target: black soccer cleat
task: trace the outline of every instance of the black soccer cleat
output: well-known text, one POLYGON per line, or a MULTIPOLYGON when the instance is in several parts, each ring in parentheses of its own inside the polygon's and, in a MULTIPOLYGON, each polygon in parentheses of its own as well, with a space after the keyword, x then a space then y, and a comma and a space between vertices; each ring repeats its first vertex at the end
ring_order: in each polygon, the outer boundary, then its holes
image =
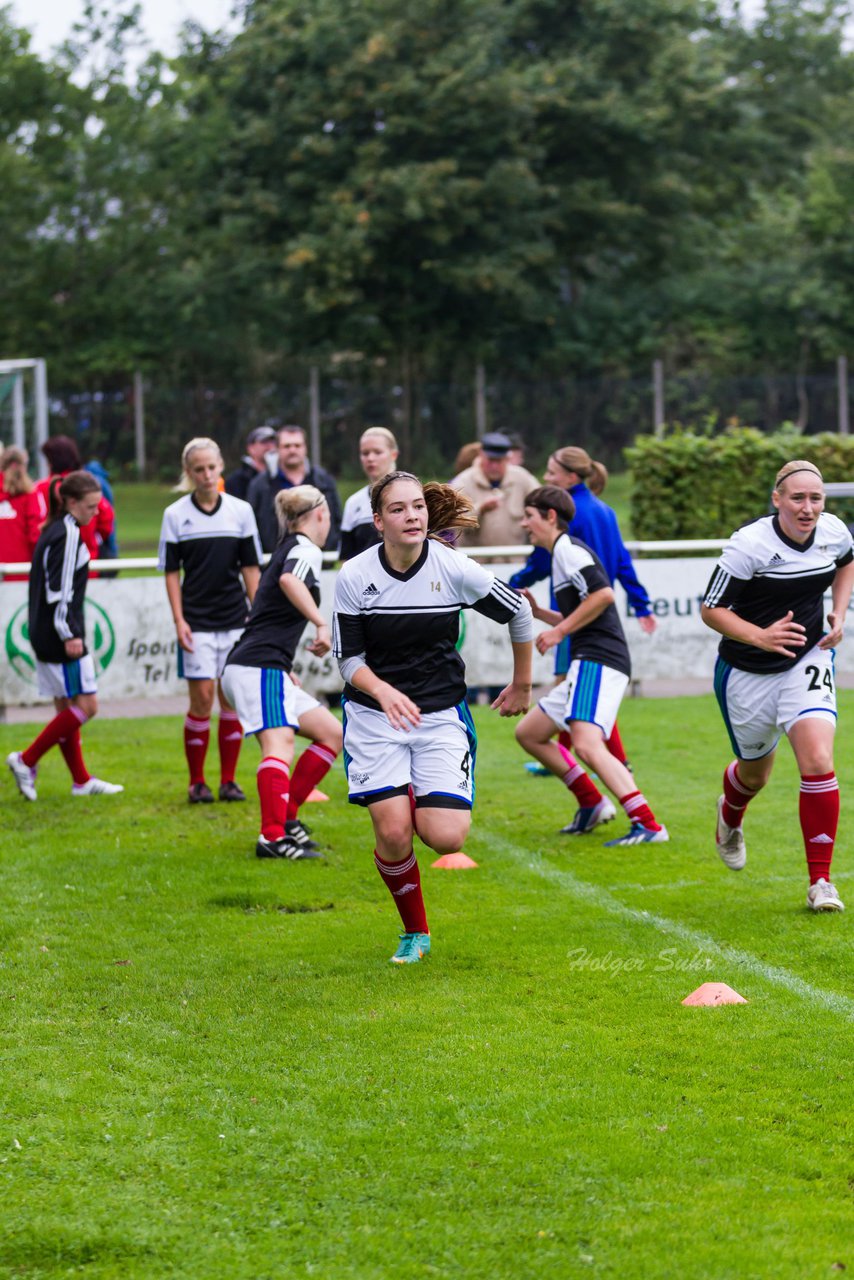
POLYGON ((220 784, 218 795, 220 801, 227 802, 237 802, 246 801, 246 795, 240 786, 233 780, 220 784))
POLYGON ((207 804, 214 803, 214 796, 211 790, 205 782, 198 782, 190 785, 188 792, 188 802, 191 804, 207 804))
POLYGON ((301 847, 301 848, 312 851, 318 851, 320 846, 312 840, 309 829, 297 818, 285 822, 285 835, 301 847))
POLYGON ((256 846, 256 856, 265 859, 281 859, 294 861, 305 860, 322 860, 322 854, 312 849, 303 848, 286 835, 278 840, 268 840, 260 834, 256 846))

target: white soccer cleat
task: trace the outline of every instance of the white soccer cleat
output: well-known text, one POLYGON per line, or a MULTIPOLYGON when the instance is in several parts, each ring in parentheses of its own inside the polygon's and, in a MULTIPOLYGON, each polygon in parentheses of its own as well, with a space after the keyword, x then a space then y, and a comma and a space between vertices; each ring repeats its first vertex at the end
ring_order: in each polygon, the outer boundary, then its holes
POLYGON ((72 796, 113 795, 124 791, 123 785, 111 783, 95 777, 90 777, 84 784, 72 784, 72 796))
POLYGON ((609 822, 616 816, 615 807, 607 797, 603 797, 596 805, 589 807, 580 807, 576 812, 571 823, 561 829, 560 834, 577 835, 590 833, 599 825, 609 822))
POLYGON ((746 863, 746 844, 742 827, 731 827, 723 820, 722 813, 725 797, 721 796, 718 801, 716 835, 716 847, 719 856, 726 866, 733 870, 743 869, 746 863))
POLYGON ((809 887, 807 897, 807 907, 815 912, 838 912, 844 910, 844 906, 834 885, 822 877, 809 887))
POLYGON ((11 752, 6 759, 7 765, 14 777, 20 793, 29 801, 37 801, 36 780, 36 769, 28 766, 24 763, 20 752, 11 752))

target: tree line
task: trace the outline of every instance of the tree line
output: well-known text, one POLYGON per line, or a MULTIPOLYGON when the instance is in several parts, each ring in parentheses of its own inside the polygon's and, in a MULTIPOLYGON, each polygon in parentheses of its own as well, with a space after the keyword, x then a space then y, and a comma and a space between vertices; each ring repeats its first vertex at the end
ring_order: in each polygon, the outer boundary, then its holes
POLYGON ((700 0, 384 0, 245 0, 242 30, 232 35, 185 26, 179 56, 131 58, 139 37, 137 12, 90 6, 74 37, 47 59, 32 52, 28 34, 0 10, 0 356, 46 356, 53 386, 109 388, 137 368, 171 386, 252 388, 299 376, 312 363, 402 385, 411 418, 419 384, 469 382, 481 361, 507 378, 636 376, 657 355, 672 369, 757 375, 776 370, 815 371, 849 349, 854 319, 854 56, 845 49, 843 5, 771 0, 759 20, 700 0))

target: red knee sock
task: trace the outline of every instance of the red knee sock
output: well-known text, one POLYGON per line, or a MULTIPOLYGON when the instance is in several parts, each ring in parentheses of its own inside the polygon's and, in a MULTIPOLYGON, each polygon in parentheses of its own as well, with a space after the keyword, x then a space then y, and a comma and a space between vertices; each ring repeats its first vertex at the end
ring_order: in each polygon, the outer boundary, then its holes
POLYGON ((618 725, 615 722, 611 735, 607 741, 607 746, 611 755, 625 766, 628 767, 628 760, 623 745, 618 725))
POLYGON ((394 898, 405 932, 429 932, 421 888, 420 873, 417 860, 413 850, 403 862, 391 863, 385 862, 375 850, 374 857, 378 872, 394 898))
POLYGON ((800 818, 811 885, 820 878, 830 880, 830 869, 839 819, 840 803, 838 783, 834 772, 821 775, 802 775, 799 802, 800 818))
POLYGON ((184 747, 190 775, 190 786, 204 781, 204 765, 209 743, 210 731, 210 719, 197 719, 188 714, 184 723, 184 747))
POLYGON ((336 754, 331 748, 321 743, 312 743, 301 755, 294 770, 291 780, 287 814, 288 820, 296 819, 300 807, 314 788, 327 773, 335 760, 336 754))
POLYGON ((218 744, 220 760, 221 780, 223 784, 234 781, 236 769, 243 739, 243 729, 236 712, 221 709, 218 726, 218 744))
POLYGON ((261 833, 267 840, 277 840, 283 837, 287 811, 289 784, 289 771, 286 763, 276 757, 265 756, 258 765, 257 774, 257 783, 261 812, 261 833))
POLYGON ((737 769, 737 761, 733 760, 726 769, 723 776, 724 803, 722 807, 722 818, 727 825, 734 828, 742 825, 745 811, 749 802, 757 793, 746 788, 739 777, 737 769))
POLYGON ((75 732, 59 740, 59 746, 72 777, 74 784, 81 785, 88 781, 91 775, 86 767, 83 757, 79 725, 75 732))
MULTIPOLYGON (((592 807, 599 803, 603 798, 602 794, 586 773, 583 768, 573 757, 569 756, 570 767, 561 779, 566 787, 571 791, 582 808, 592 807)), ((562 753, 565 757, 569 754, 561 747, 562 753)))
MULTIPOLYGON (((76 734, 79 741, 79 727, 86 722, 87 717, 77 706, 70 706, 57 714, 45 727, 29 747, 21 753, 22 761, 32 769, 50 748, 61 743, 64 738, 66 742, 76 734)), ((82 780, 87 780, 87 773, 82 780)))
POLYGON ((620 802, 631 823, 639 823, 651 830, 661 830, 661 825, 656 820, 643 794, 639 791, 634 791, 620 798, 620 802))

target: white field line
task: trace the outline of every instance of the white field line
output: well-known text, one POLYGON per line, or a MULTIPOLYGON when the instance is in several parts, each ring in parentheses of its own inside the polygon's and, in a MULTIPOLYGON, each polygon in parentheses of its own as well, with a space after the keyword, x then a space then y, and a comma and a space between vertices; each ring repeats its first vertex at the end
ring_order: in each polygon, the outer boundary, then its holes
MULTIPOLYGON (((658 884, 644 884, 637 882, 621 882, 610 886, 613 891, 656 892, 687 888, 708 889, 708 882, 697 880, 672 880, 658 884)), ((750 879, 750 884, 760 886, 778 884, 787 884, 791 886, 798 879, 794 873, 789 875, 771 874, 756 874, 754 869, 750 879)), ((854 877, 854 871, 834 872, 833 879, 834 883, 841 882, 854 877)))
POLYGON ((766 963, 751 953, 719 942, 709 935, 673 920, 639 909, 627 906, 606 889, 579 880, 570 872, 552 867, 540 857, 505 841, 499 841, 502 846, 542 878, 558 885, 566 892, 613 916, 656 929, 662 933, 679 939, 698 951, 714 952, 723 959, 744 969, 754 976, 781 987, 805 1000, 819 1004, 850 1021, 854 1021, 854 999, 818 988, 785 969, 766 963))

